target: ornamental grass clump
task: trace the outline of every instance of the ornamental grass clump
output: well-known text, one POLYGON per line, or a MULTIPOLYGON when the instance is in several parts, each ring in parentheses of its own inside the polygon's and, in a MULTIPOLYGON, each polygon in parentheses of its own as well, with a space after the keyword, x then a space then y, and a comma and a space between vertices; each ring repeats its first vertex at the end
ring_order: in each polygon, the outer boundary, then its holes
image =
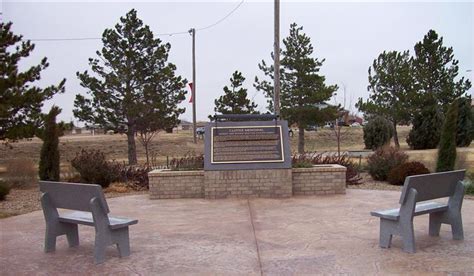
POLYGON ((204 155, 197 155, 187 154, 183 157, 179 158, 174 158, 171 160, 169 165, 171 170, 181 171, 192 170, 202 170, 204 167, 204 155))

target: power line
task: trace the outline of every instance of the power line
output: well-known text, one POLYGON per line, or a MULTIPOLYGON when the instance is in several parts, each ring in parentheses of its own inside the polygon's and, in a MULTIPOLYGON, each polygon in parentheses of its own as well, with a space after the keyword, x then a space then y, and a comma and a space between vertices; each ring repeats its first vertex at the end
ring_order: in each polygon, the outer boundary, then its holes
POLYGON ((225 20, 237 10, 244 2, 244 0, 242 0, 238 5, 225 16, 221 19, 214 23, 208 26, 202 28, 198 28, 195 30, 199 30, 199 31, 211 28, 217 25, 225 20))
POLYGON ((93 37, 89 37, 91 38, 50 38, 32 39, 27 39, 27 40, 39 42, 37 41, 76 41, 93 40, 99 40, 103 38, 93 37))
MULTIPOLYGON (((45 38, 29 39, 27 40, 39 42, 40 41, 79 41, 96 40, 100 40, 103 38, 101 37, 84 37, 80 38, 45 38)), ((209 29, 221 23, 227 19, 229 17, 243 4, 245 0, 242 0, 239 4, 226 15, 225 16, 214 23, 205 27, 200 28, 196 28, 196 31, 200 31, 204 30, 209 29)), ((187 31, 174 32, 168 33, 160 33, 154 35, 161 36, 166 36, 179 35, 188 34, 189 33, 188 29, 187 31)))

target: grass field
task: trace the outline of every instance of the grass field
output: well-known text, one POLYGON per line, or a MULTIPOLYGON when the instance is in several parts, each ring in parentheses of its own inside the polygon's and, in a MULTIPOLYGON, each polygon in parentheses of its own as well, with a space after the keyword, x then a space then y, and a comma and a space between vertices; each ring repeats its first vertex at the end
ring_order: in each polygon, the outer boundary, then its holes
MULTIPOLYGON (((105 153, 108 159, 119 161, 127 161, 127 144, 125 135, 99 135, 93 136, 87 135, 65 136, 60 138, 60 146, 61 162, 63 170, 69 170, 71 159, 82 149, 99 149, 105 153)), ((159 164, 166 164, 166 158, 180 157, 189 154, 202 154, 204 149, 203 140, 199 140, 197 144, 193 143, 192 133, 188 131, 180 131, 176 133, 159 133, 152 142, 150 152, 156 156, 159 164)), ((14 159, 28 159, 38 164, 42 141, 36 138, 22 141, 12 144, 13 149, 0 145, 0 172, 5 170, 6 163, 14 159)), ((334 131, 327 129, 305 132, 305 151, 329 151, 333 152, 337 151, 337 144, 334 131)), ((410 160, 420 161, 433 171, 435 165, 437 150, 410 150, 405 141, 409 131, 408 127, 401 126, 398 131, 402 149, 410 156, 410 160)), ((344 128, 341 132, 341 151, 356 150, 363 150, 363 132, 361 128, 344 128)), ((474 144, 467 148, 458 148, 458 168, 474 169, 474 144)), ((144 149, 137 140, 137 151, 139 162, 145 162, 144 149)), ((292 152, 296 152, 297 146, 297 132, 291 139, 292 152)))

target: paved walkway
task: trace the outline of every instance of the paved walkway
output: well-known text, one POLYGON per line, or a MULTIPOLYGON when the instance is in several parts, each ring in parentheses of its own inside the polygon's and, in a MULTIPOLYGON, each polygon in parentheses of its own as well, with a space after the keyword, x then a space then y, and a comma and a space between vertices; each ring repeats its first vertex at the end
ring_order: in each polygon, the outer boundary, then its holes
POLYGON ((400 193, 388 191, 348 190, 346 195, 307 197, 296 197, 288 199, 214 200, 189 199, 177 200, 149 200, 146 195, 130 196, 108 200, 110 208, 116 214, 140 219, 138 224, 130 228, 132 256, 120 259, 114 246, 108 249, 106 262, 100 265, 94 265, 92 256, 94 231, 91 227, 80 227, 80 247, 68 248, 65 237, 58 238, 57 252, 46 254, 42 252, 44 227, 42 211, 0 220, 0 275, 58 275, 64 273, 90 275, 94 274, 145 275, 168 274, 272 275, 338 273, 352 274, 461 273, 474 274, 474 200, 465 200, 463 210, 465 241, 452 241, 449 226, 442 226, 440 237, 428 237, 428 216, 415 217, 416 254, 408 254, 401 251, 402 244, 399 237, 394 237, 392 248, 387 250, 378 247, 378 219, 369 215, 370 210, 395 207, 400 193))

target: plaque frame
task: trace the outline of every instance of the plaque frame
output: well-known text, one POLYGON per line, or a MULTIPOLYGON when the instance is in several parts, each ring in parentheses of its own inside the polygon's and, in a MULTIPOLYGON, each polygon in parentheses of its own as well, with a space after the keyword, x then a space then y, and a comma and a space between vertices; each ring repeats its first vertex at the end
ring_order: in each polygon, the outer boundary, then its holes
POLYGON ((213 126, 210 128, 211 134, 211 147, 210 151, 211 159, 210 159, 212 164, 225 164, 248 163, 255 163, 278 162, 284 162, 285 160, 284 150, 283 143, 283 138, 282 127, 279 125, 267 125, 263 126, 223 126, 219 127, 213 126), (227 161, 213 161, 214 159, 214 137, 213 133, 214 129, 220 129, 230 129, 243 128, 241 129, 248 128, 278 128, 279 135, 280 139, 280 147, 281 159, 277 160, 259 160, 227 161))
POLYGON ((286 169, 291 168, 291 152, 289 142, 288 126, 287 121, 281 120, 276 120, 274 121, 236 121, 214 122, 207 123, 205 127, 205 137, 204 142, 205 146, 204 163, 204 170, 241 170, 264 169, 286 169), (219 128, 253 128, 266 127, 274 127, 276 126, 280 128, 281 146, 282 160, 266 160, 262 161, 258 160, 254 161, 227 161, 212 163, 212 146, 213 140, 212 133, 212 129, 219 128))

